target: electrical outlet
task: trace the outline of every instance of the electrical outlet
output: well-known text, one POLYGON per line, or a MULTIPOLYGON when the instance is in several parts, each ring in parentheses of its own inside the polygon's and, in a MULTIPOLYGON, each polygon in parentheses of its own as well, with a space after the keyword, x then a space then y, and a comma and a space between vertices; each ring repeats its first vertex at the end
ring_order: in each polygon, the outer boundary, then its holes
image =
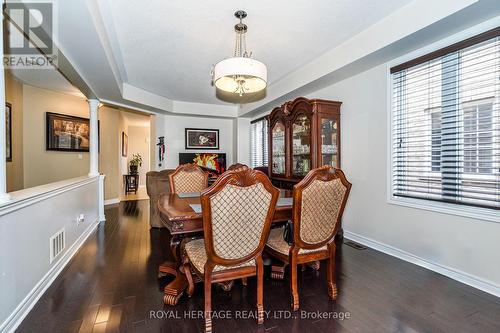
POLYGON ((77 218, 77 225, 79 225, 84 222, 85 218, 85 215, 84 214, 80 214, 77 218))

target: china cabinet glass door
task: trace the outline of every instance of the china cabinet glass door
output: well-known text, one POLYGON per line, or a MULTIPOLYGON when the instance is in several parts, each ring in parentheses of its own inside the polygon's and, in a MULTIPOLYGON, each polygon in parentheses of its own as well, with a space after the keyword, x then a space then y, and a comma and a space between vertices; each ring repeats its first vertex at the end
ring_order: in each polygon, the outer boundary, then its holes
POLYGON ((292 172, 293 176, 305 176, 310 171, 311 165, 311 120, 305 115, 300 115, 294 120, 292 128, 292 172))
POLYGON ((334 167, 338 167, 338 141, 337 143, 338 135, 338 120, 331 118, 321 118, 321 165, 329 165, 334 167))
POLYGON ((273 127, 271 132, 272 138, 272 173, 275 174, 284 175, 285 173, 286 160, 285 157, 285 125, 279 120, 273 127))

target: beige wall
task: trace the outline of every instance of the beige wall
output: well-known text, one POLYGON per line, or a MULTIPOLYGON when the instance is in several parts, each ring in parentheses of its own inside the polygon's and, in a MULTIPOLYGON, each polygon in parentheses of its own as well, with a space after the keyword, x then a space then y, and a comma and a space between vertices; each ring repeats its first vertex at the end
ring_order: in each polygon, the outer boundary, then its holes
MULTIPOLYGON (((89 153, 63 152, 47 151, 45 145, 46 126, 45 113, 52 112, 78 116, 88 118, 88 104, 85 99, 70 95, 25 85, 22 90, 24 102, 24 136, 24 160, 28 162, 24 169, 24 184, 25 188, 85 175, 89 173, 89 153)), ((106 175, 105 182, 105 200, 116 199, 120 196, 121 182, 120 162, 121 150, 121 134, 119 130, 122 111, 109 107, 100 107, 99 112, 99 134, 100 138, 99 171, 106 175)))
MULTIPOLYGON (((85 99, 75 96, 60 93, 23 84, 7 73, 6 78, 6 101, 12 104, 12 123, 13 161, 7 163, 7 184, 8 191, 13 191, 85 175, 89 172, 89 153, 46 151, 46 112, 52 112, 88 118, 88 104, 85 99)), ((130 126, 125 112, 108 106, 104 106, 99 109, 100 144, 99 161, 99 171, 106 175, 105 182, 105 200, 118 199, 123 190, 122 175, 128 173, 128 163, 132 154, 138 152, 143 156, 143 166, 141 170, 141 184, 145 184, 145 173, 149 170, 150 162, 150 150, 148 141, 150 137, 149 128, 143 127, 130 126), (129 148, 127 157, 123 157, 121 153, 121 135, 123 131, 130 136, 129 127, 133 129, 132 138, 129 137, 129 148)))
POLYGON ((141 126, 128 126, 129 144, 129 153, 127 159, 129 163, 133 154, 140 154, 143 162, 141 167, 139 169, 139 186, 146 186, 146 174, 150 169, 150 157, 149 159, 150 151, 150 147, 149 143, 150 137, 150 131, 149 127, 141 126))
POLYGON ((121 152, 119 129, 120 111, 116 109, 105 106, 99 109, 100 131, 99 171, 106 175, 105 182, 105 200, 118 199, 120 194, 120 189, 118 185, 122 175, 119 172, 119 156, 121 152))
POLYGON ((46 112, 52 112, 88 118, 88 105, 85 99, 74 96, 59 93, 26 85, 23 86, 24 130, 23 136, 24 148, 24 187, 31 187, 66 179, 78 177, 88 174, 89 170, 89 154, 85 153, 46 151, 46 119, 46 112))
POLYGON ((7 191, 10 192, 23 189, 24 180, 23 169, 23 84, 13 77, 10 72, 6 71, 5 79, 6 91, 6 102, 10 103, 12 107, 12 117, 11 122, 12 126, 11 130, 12 136, 12 161, 6 163, 7 175, 7 191))

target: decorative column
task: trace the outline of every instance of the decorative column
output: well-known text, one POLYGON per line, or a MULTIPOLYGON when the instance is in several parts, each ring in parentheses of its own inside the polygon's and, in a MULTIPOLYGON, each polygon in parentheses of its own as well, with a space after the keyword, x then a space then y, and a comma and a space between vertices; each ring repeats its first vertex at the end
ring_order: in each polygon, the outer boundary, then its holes
POLYGON ((100 102, 96 99, 88 99, 89 107, 90 129, 90 145, 89 149, 90 159, 90 169, 89 176, 99 176, 98 165, 98 143, 99 145, 98 138, 98 110, 100 102))
POLYGON ((99 176, 98 183, 98 209, 99 219, 101 222, 105 221, 104 206, 104 180, 105 176, 99 174, 98 163, 99 140, 98 137, 98 109, 100 104, 99 100, 95 99, 88 99, 89 107, 90 129, 90 142, 89 153, 90 167, 89 176, 94 177, 99 176))
MULTIPOLYGON (((0 62, 0 73, 1 71, 0 80, 0 203, 6 202, 11 198, 7 193, 6 182, 7 184, 6 163, 6 132, 5 107, 6 103, 5 98, 5 86, 4 69, 3 62, 0 62)), ((2 57, 3 58, 4 53, 3 44, 3 24, 0 24, 0 46, 2 57)))

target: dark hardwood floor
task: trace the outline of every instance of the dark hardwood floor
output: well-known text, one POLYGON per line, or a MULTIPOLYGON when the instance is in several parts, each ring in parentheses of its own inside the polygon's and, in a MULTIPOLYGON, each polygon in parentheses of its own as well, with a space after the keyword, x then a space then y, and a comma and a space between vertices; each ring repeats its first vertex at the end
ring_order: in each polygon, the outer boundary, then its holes
MULTIPOLYGON (((270 279, 268 270, 265 275, 264 296, 265 310, 271 311, 263 326, 258 326, 253 318, 247 319, 235 318, 237 314, 244 316, 255 309, 255 279, 250 279, 246 288, 238 280, 230 293, 215 286, 212 298, 214 311, 233 318, 213 320, 214 332, 455 332, 500 332, 500 299, 430 271, 370 249, 358 250, 344 244, 338 249, 337 268, 339 295, 337 302, 328 301, 326 290, 324 263, 319 274, 309 269, 299 274, 299 283, 301 310, 293 315, 290 311, 289 302, 288 280, 276 282, 270 279), (317 318, 317 311, 324 316, 350 316, 342 320, 333 318, 317 318), (283 318, 292 315, 298 318, 283 318), (311 318, 301 318, 305 314, 311 318)), ((203 310, 203 290, 199 284, 192 298, 182 297, 177 307, 164 306, 162 302, 162 288, 170 278, 157 279, 157 266, 170 256, 168 248, 169 236, 166 230, 150 229, 148 223, 149 201, 128 201, 106 210, 107 221, 92 235, 18 328, 18 332, 196 332, 203 331, 203 318, 188 319, 203 310), (162 316, 181 318, 156 319, 162 316)))

